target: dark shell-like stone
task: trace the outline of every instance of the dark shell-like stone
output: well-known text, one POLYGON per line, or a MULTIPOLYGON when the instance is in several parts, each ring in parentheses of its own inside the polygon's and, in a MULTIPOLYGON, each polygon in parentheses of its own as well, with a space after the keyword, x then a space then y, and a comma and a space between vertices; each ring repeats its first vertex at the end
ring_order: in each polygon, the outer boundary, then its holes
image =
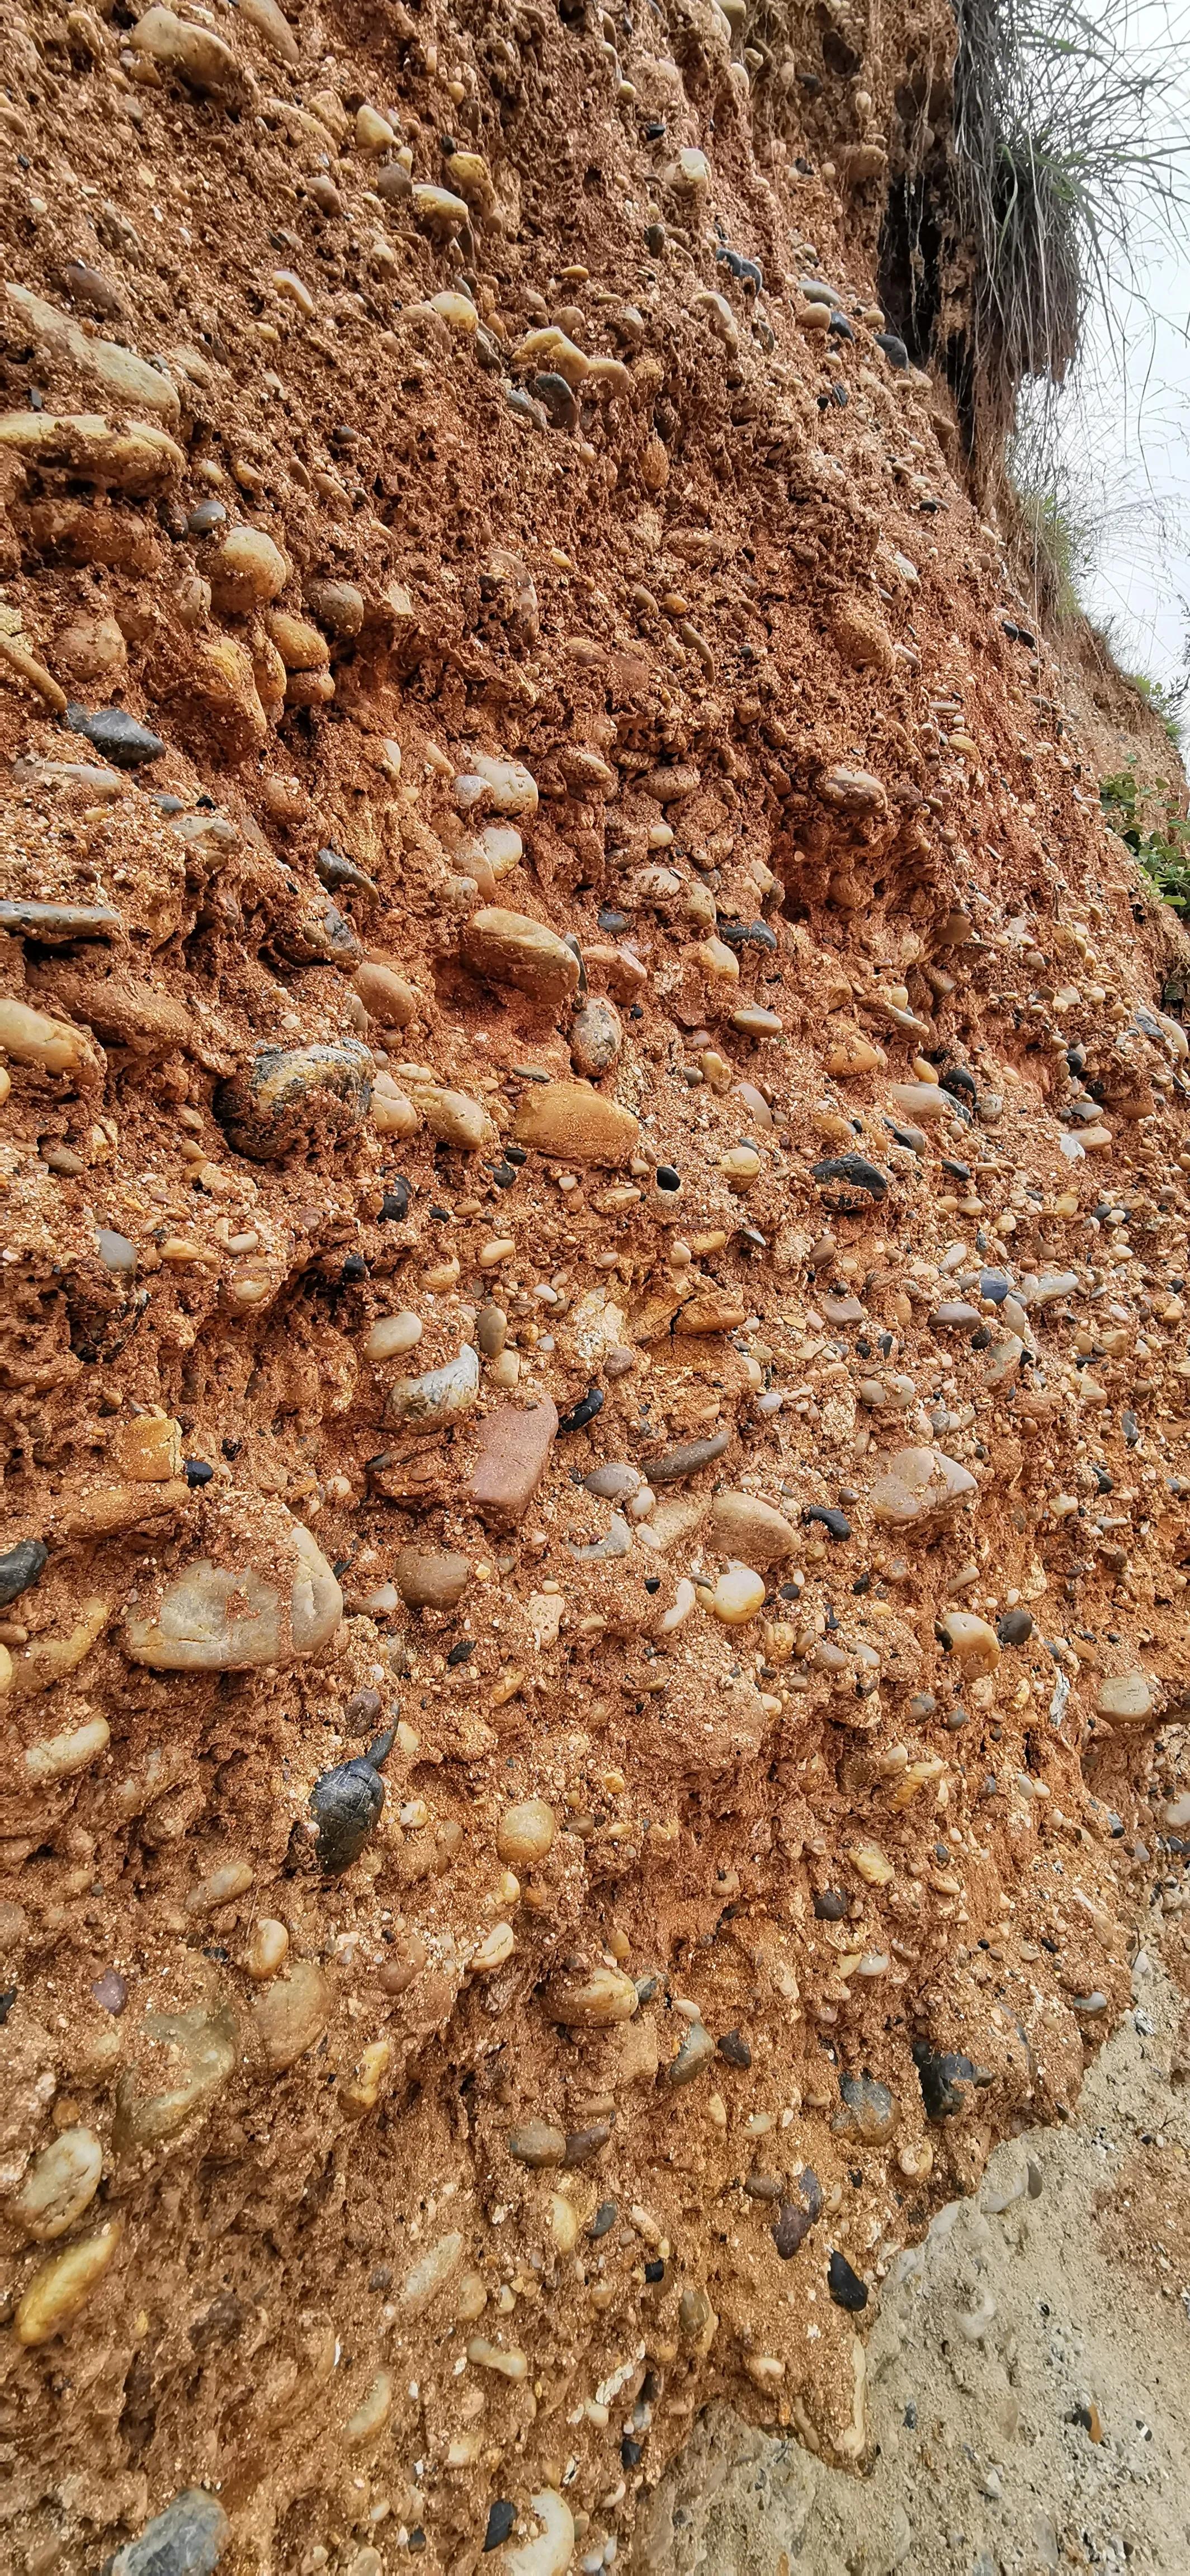
POLYGON ((385 1785, 378 1772, 395 1739, 395 1729, 390 1729, 376 1739, 368 1753, 338 1765, 319 1776, 311 1795, 310 1808, 318 1826, 316 1860, 325 1875, 335 1877, 343 1874, 361 1854, 379 1820, 385 1802, 385 1785))

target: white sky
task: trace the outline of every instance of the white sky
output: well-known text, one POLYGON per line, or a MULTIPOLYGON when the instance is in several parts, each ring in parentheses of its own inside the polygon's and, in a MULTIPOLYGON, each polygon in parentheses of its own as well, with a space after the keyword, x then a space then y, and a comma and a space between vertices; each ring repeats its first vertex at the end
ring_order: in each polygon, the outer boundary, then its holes
MULTIPOLYGON (((1190 646, 1190 221, 1180 241, 1171 241, 1144 213, 1142 192, 1133 187, 1129 212, 1129 252, 1135 292, 1123 275, 1116 284, 1110 317, 1095 316, 1075 386, 1059 399, 1058 420, 1067 475, 1097 527, 1098 562, 1083 590, 1086 607, 1098 623, 1111 622, 1116 656, 1123 666, 1163 681, 1177 680, 1190 646)), ((1185 0, 1132 0, 1121 20, 1119 0, 1100 0, 1133 58, 1174 78, 1152 110, 1153 137, 1181 148, 1177 187, 1190 213, 1190 8, 1185 0)))

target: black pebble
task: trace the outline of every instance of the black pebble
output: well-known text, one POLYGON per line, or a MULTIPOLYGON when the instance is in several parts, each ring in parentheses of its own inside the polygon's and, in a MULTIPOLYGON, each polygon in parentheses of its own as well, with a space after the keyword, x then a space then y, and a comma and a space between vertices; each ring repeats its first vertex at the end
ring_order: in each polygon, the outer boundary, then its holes
POLYGON ((533 382, 533 394, 543 406, 553 428, 569 432, 576 428, 579 418, 579 405, 576 395, 563 377, 552 370, 536 375, 533 382))
POLYGON ((506 1189, 514 1185, 517 1178, 517 1172, 509 1164, 503 1164, 493 1168, 491 1174, 492 1179, 497 1188, 506 1189))
POLYGON ((0 1556, 0 1607, 6 1607, 18 1598, 25 1590, 38 1583, 48 1561, 49 1552, 44 1542, 35 1538, 21 1541, 0 1556))
POLYGON ((939 2121, 954 2117, 966 2107, 966 2086, 985 2087, 993 2081, 989 2072, 977 2068, 966 2055, 951 2052, 937 2053, 925 2041, 913 2044, 912 2055, 917 2067, 923 2100, 928 2120, 939 2121))
POLYGON ((403 1220, 407 1213, 411 1195, 410 1184, 401 1176, 384 1187, 378 1222, 403 1220))
POLYGON ((850 342, 854 342, 855 334, 849 319, 841 311, 833 311, 830 318, 829 331, 831 335, 850 342))
POLYGON ((522 1167, 527 1159, 527 1148, 520 1145, 508 1145, 505 1150, 505 1158, 507 1162, 518 1168, 522 1167))
POLYGON ((586 1427, 602 1409, 604 1402, 604 1393, 601 1388, 591 1387, 585 1397, 567 1414, 560 1419, 558 1425, 558 1435, 564 1435, 586 1427))
POLYGON ((965 1183, 969 1182, 971 1177, 970 1167, 963 1161, 953 1158, 941 1156, 942 1168, 951 1176, 965 1183))
POLYGON ((803 1508, 801 1515, 802 1525, 818 1524, 825 1528, 829 1537, 836 1542, 848 1540, 852 1534, 851 1525, 843 1512, 835 1508, 814 1505, 803 1508))
POLYGON ((673 1165, 663 1164, 656 1167, 654 1177, 658 1189, 665 1194, 675 1194, 682 1187, 679 1173, 673 1165))
POLYGON ((385 1787, 378 1770, 390 1751, 396 1735, 393 1727, 378 1736, 367 1754, 350 1759, 321 1775, 311 1792, 310 1807, 318 1826, 316 1855, 319 1866, 326 1876, 338 1877, 359 1857, 379 1820, 385 1802, 385 1787))
POLYGON ((342 1265, 341 1276, 344 1285, 358 1284, 367 1277, 367 1267, 362 1255, 354 1252, 345 1258, 342 1265))
POLYGON ((446 1660, 448 1668, 455 1668, 467 1662, 475 1649, 476 1639, 460 1639, 449 1651, 446 1660))
POLYGON ((1025 1644, 1033 1632, 1033 1615, 1025 1608, 1017 1607, 1006 1611, 998 1622, 996 1631, 998 1642, 1004 1646, 1017 1646, 1025 1644))
POLYGON ((846 1913, 847 1900, 840 1891, 829 1888, 814 1895, 813 1910, 816 1918, 831 1922, 837 1922, 843 1919, 846 1913))
POLYGON ((184 1472, 187 1485, 193 1490, 202 1488, 212 1480, 215 1471, 208 1462, 197 1459, 189 1459, 184 1462, 184 1472))
POLYGON ((497 2499, 490 2505, 483 2547, 485 2554, 499 2546, 509 2537, 514 2525, 516 2508, 512 2501, 505 2499, 497 2499))
POLYGON ((887 1194, 887 1178, 878 1168, 858 1154, 850 1153, 840 1157, 827 1158, 813 1166, 813 1177, 819 1188, 840 1213, 861 1213, 873 1203, 880 1203, 887 1194))
POLYGON ((613 2200, 607 2200, 600 2204, 588 2228, 588 2237, 593 2241, 597 2241, 609 2232, 616 2221, 618 2214, 618 2204, 613 2200))
POLYGON ((645 246, 653 256, 659 255, 665 247, 667 235, 664 225, 659 223, 652 223, 645 227, 644 236, 645 246))
POLYGON ((747 2070, 752 2064, 752 2051, 737 2029, 720 2036, 717 2044, 718 2052, 731 2066, 747 2070))
POLYGON ((0 2028, 5 2026, 13 2005, 17 1998, 18 1989, 14 1987, 11 1989, 0 1991, 0 2028))
MULTIPOLYGON (((654 2285, 664 2280, 666 2267, 664 2261, 659 2259, 651 2259, 644 2265, 644 2279, 647 2284, 654 2285)), ((636 2465, 636 2459, 624 2463, 630 2466, 636 2465)), ((638 2460, 642 2446, 638 2446, 636 2454, 638 2460)))
POLYGON ((108 708, 90 712, 78 702, 69 702, 64 721, 70 730, 85 737, 117 767, 134 768, 159 758, 166 749, 165 743, 122 708, 108 708))
POLYGON ((909 365, 908 353, 905 343, 899 336, 890 332, 881 332, 874 335, 876 345, 882 349, 892 367, 898 371, 905 371, 909 365))
POLYGON ((206 537, 225 523, 227 516, 226 508, 221 502, 212 498, 197 505, 187 516, 186 525, 188 532, 194 537, 206 537))
POLYGON ((974 1101, 976 1094, 976 1083, 970 1071, 963 1067, 950 1067, 941 1072, 939 1079, 941 1087, 953 1096, 965 1096, 974 1101))
POLYGON ((858 2277, 845 2257, 836 2250, 830 2254, 828 2269, 828 2286, 831 2299, 844 2310, 853 2313, 860 2313, 868 2303, 869 2293, 867 2285, 858 2277))
POLYGON ((655 1594, 660 1588, 660 1578, 656 1576, 647 1576, 645 1580, 645 1589, 651 1595, 655 1594))

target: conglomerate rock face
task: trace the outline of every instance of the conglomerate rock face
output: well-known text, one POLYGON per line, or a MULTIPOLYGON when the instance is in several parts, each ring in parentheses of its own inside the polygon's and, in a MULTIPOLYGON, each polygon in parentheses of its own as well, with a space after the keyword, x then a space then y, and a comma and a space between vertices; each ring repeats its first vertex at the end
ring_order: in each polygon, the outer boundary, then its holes
POLYGON ((4 1467, 0 1551, 4 2563, 29 2576, 191 2571, 595 2570, 629 2551, 636 2507, 713 2396, 845 2463, 865 2456, 864 2339, 890 2259, 1015 2124, 1062 2113, 1127 1988, 1115 1877, 1137 1835, 1177 1827, 1165 1739, 1185 1675, 1185 1038, 1166 1001, 1181 935, 1139 895, 1000 559, 954 476, 954 417, 872 303, 885 103, 922 33, 867 43, 841 16, 777 39, 704 0, 639 13, 242 4, 9 14, 0 132, 7 168, 0 402, 0 1154, 4 1467))

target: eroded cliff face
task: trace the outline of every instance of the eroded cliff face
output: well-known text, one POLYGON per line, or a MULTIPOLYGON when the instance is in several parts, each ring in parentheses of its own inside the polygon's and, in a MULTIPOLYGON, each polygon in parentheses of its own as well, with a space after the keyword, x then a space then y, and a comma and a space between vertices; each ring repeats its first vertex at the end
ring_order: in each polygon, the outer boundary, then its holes
POLYGON ((1181 934, 1141 897, 1000 559, 958 483, 946 393, 909 365, 873 299, 888 106, 904 65, 946 32, 747 24, 743 9, 372 11, 236 7, 9 15, 2 470, 0 1052, 5 1470, 1 1532, 5 2564, 94 2571, 176 2497, 154 2570, 346 2571, 597 2568, 628 2547, 637 2505, 713 2395, 845 2462, 864 2457, 864 2335, 888 2261, 1016 2123, 1061 2113, 1128 1987, 1116 1907, 1139 1804, 1173 1789, 1157 1728, 1179 1705, 1185 1661, 1183 1033, 1161 998, 1181 934))

